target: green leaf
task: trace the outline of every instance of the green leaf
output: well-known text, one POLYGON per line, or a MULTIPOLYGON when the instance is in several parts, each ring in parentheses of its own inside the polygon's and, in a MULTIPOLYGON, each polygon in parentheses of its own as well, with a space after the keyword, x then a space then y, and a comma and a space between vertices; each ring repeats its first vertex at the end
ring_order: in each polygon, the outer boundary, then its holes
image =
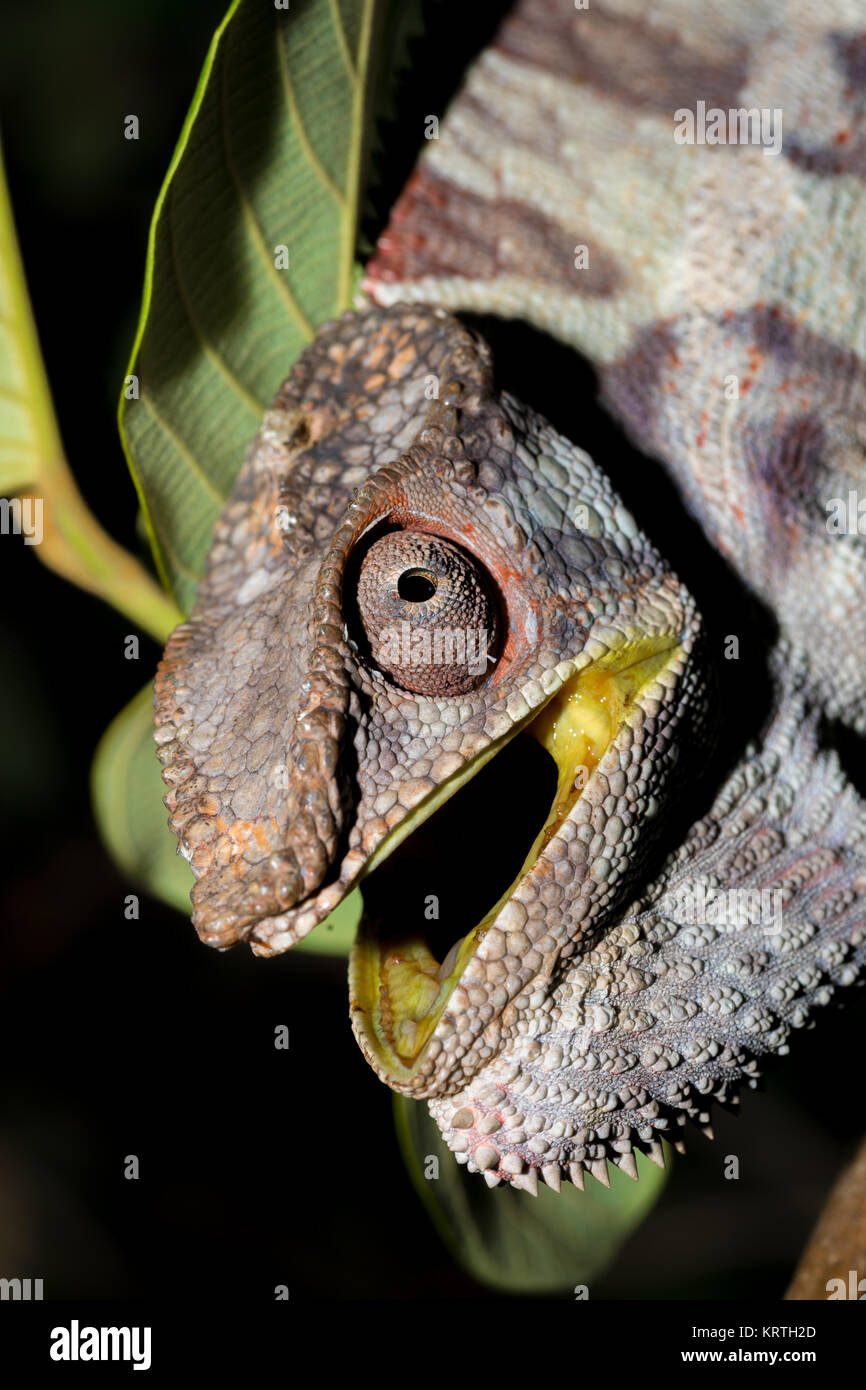
POLYGON ((503 1185, 490 1190, 480 1175, 468 1173, 448 1150, 425 1103, 395 1097, 395 1121, 400 1144, 411 1178, 438 1231, 454 1258, 481 1282, 509 1291, 542 1294, 590 1283, 612 1262, 622 1243, 654 1205, 668 1176, 643 1155, 636 1155, 640 1178, 636 1183, 609 1164, 611 1187, 606 1189, 588 1175, 584 1193, 565 1181, 558 1195, 540 1182, 537 1197, 503 1185), (425 1178, 425 1167, 432 1156, 438 1160, 438 1178, 425 1178))
POLYGON ((91 775, 92 801, 101 837, 120 868, 135 882, 163 900, 189 913, 193 877, 188 865, 177 853, 177 841, 169 829, 162 796, 167 790, 162 782, 153 735, 152 687, 143 688, 110 724, 95 751, 91 775))
POLYGON ((127 379, 137 377, 121 398, 120 427, 159 569, 184 611, 189 611, 217 515, 265 409, 318 324, 349 308, 352 290, 374 24, 379 19, 375 0, 298 0, 286 11, 262 0, 235 0, 214 37, 156 208, 149 238, 142 312, 127 379))
POLYGON ((62 457, 62 449, 32 313, 0 155, 0 493, 14 493, 39 480, 45 462, 62 457))
POLYGON ((180 616, 170 599, 136 560, 112 540, 86 506, 66 462, 32 312, 2 162, 0 156, 0 494, 28 493, 10 506, 21 508, 16 521, 35 538, 34 549, 40 560, 68 580, 110 602, 159 640, 164 640, 180 616))
MULTIPOLYGON (((92 767, 92 802, 102 840, 123 872, 129 875, 132 885, 139 886, 189 917, 193 876, 186 861, 177 853, 177 841, 169 829, 162 797, 165 792, 153 737, 152 686, 142 689, 109 726, 98 745, 92 767)), ((351 948, 360 914, 360 894, 352 894, 296 948, 320 953, 346 955, 351 948)))

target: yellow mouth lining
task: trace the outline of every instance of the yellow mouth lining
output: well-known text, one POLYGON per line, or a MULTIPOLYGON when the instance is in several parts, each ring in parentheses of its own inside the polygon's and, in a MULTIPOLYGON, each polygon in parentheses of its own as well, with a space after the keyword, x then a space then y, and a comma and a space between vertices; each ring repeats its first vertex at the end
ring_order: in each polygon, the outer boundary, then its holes
POLYGON ((601 758, 628 717, 638 695, 671 660, 679 645, 669 637, 634 641, 589 666, 567 681, 524 728, 552 755, 557 767, 557 788, 549 813, 515 879, 474 929, 452 947, 442 963, 436 960, 421 932, 410 932, 396 942, 392 934, 383 950, 375 930, 365 932, 363 920, 352 958, 353 1003, 366 1017, 366 1041, 385 1070, 404 1079, 413 1073, 458 981, 484 935, 523 878, 530 871, 583 792, 601 758))

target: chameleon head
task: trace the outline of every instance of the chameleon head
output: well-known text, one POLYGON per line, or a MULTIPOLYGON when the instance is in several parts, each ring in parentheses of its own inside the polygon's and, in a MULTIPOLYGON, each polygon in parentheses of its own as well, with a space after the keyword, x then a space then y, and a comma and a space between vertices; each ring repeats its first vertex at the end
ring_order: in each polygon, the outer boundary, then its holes
POLYGON ((359 882, 367 908, 350 965, 351 1013, 357 1040, 382 1079, 408 1095, 455 1093, 546 997, 562 969, 617 904, 653 842, 681 744, 703 716, 703 678, 695 653, 700 623, 691 598, 632 520, 593 461, 511 397, 496 393, 487 346, 442 310, 400 306, 345 317, 322 329, 278 394, 219 520, 195 611, 169 641, 156 683, 157 732, 173 828, 196 876, 193 919, 202 939, 222 949, 243 938, 262 956, 285 950, 318 925, 359 882), (476 919, 447 909, 410 857, 416 843, 437 844, 437 830, 484 781, 489 793, 471 812, 506 829, 527 794, 514 753, 519 745, 550 756, 549 795, 511 865, 473 856, 473 825, 462 826, 460 847, 476 919), (489 782, 497 765, 514 774, 489 782))

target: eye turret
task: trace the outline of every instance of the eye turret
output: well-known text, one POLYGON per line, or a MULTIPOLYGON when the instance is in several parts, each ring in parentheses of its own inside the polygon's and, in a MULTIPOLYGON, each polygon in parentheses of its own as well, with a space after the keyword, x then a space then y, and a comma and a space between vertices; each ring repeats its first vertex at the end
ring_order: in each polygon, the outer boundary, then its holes
POLYGON ((358 607, 373 660, 397 684, 410 692, 447 696, 465 693, 483 683, 493 662, 496 637, 496 612, 490 581, 482 566, 453 542, 418 531, 405 530, 386 534, 372 545, 362 561, 358 585, 358 607))

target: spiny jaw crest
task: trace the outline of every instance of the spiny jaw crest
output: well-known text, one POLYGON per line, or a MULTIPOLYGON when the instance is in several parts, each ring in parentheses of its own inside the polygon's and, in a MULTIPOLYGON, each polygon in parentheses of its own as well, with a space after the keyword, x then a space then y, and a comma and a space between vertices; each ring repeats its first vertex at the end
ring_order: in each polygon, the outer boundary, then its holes
MULTIPOLYGON (((394 841, 393 850, 478 773, 481 767, 524 732, 548 751, 556 768, 556 791, 516 877, 472 929, 454 941, 439 961, 430 949, 424 930, 393 932, 384 921, 364 916, 349 966, 353 1024, 361 1048, 384 1080, 403 1089, 417 1076, 434 1033, 470 960, 525 876, 532 871, 591 782, 599 762, 633 716, 641 693, 672 660, 680 646, 680 635, 670 634, 620 644, 618 651, 600 641, 588 645, 576 660, 557 663, 555 684, 515 727, 460 773, 460 782, 394 841)), ((371 859, 368 872, 380 865, 385 856, 380 849, 371 859)))

